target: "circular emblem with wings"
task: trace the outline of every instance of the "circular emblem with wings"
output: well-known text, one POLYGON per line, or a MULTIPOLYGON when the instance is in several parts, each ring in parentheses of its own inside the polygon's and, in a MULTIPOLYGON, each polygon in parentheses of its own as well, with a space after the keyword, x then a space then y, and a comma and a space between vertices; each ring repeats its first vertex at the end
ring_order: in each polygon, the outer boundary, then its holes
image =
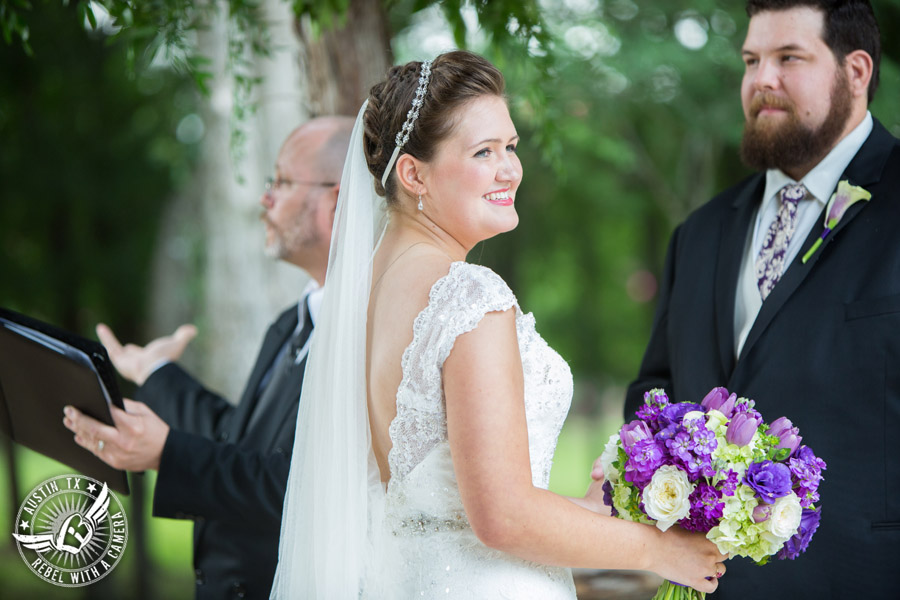
POLYGON ((126 545, 128 533, 126 516, 120 502, 104 483, 82 475, 63 475, 45 481, 33 489, 22 505, 17 516, 15 538, 22 558, 33 572, 45 580, 64 587, 79 587, 95 582, 108 574, 119 561, 126 545))

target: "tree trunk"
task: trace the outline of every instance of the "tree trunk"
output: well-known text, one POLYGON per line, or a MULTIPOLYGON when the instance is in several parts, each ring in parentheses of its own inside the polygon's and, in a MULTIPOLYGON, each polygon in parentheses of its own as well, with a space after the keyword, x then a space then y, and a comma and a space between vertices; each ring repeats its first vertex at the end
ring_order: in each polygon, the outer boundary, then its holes
POLYGON ((324 31, 314 40, 308 18, 297 21, 284 0, 265 0, 263 5, 272 40, 273 57, 258 62, 256 74, 264 78, 254 91, 259 100, 257 112, 242 126, 247 135, 237 175, 229 151, 232 80, 225 72, 227 25, 222 17, 200 36, 201 53, 214 59, 211 99, 201 114, 206 128, 201 159, 193 184, 172 203, 161 234, 154 275, 154 306, 148 338, 171 332, 181 322, 196 322, 201 332, 182 360, 209 387, 236 401, 248 376, 267 327, 283 308, 296 301, 309 277, 294 266, 266 259, 259 201, 266 176, 273 173, 276 156, 289 131, 312 116, 331 114, 355 115, 372 84, 382 78, 390 63, 389 44, 385 15, 378 0, 352 0, 346 23, 333 31, 324 31))
POLYGON ((381 0, 351 0, 344 24, 316 36, 308 16, 301 19, 295 24, 303 49, 300 60, 309 85, 309 112, 311 116, 338 114, 355 116, 366 97, 371 86, 382 79, 392 63, 389 29, 381 0))

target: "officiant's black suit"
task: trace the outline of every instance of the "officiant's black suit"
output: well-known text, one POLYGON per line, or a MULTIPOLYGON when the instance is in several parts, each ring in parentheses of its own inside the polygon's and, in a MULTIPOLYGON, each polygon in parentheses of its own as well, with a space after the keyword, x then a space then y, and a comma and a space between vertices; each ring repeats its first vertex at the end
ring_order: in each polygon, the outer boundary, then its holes
POLYGON ((217 394, 206 389, 196 380, 174 363, 167 364, 151 375, 137 393, 136 399, 146 403, 171 426, 162 456, 154 495, 153 516, 194 519, 194 560, 197 598, 268 598, 276 565, 283 502, 290 464, 305 358, 280 384, 272 402, 267 405, 265 418, 250 420, 261 396, 260 383, 298 324, 298 306, 294 305, 283 313, 269 329, 239 404, 235 407, 217 394))
POLYGON ((761 203, 765 174, 757 174, 719 195, 691 215, 672 235, 652 334, 637 380, 629 387, 625 409, 626 421, 632 419, 646 389, 664 387, 672 400, 698 402, 716 385, 753 399, 768 423, 784 414, 799 428, 804 440, 828 465, 820 489, 823 520, 807 552, 794 561, 774 561, 762 568, 743 558, 730 561, 715 598, 835 598, 897 599, 900 595, 897 569, 900 564, 900 143, 876 121, 873 131, 841 177, 871 192, 872 200, 852 206, 815 255, 804 265, 800 259, 823 230, 824 213, 803 244, 801 251, 763 304, 738 360, 734 356, 734 311, 739 269, 755 209, 761 203))

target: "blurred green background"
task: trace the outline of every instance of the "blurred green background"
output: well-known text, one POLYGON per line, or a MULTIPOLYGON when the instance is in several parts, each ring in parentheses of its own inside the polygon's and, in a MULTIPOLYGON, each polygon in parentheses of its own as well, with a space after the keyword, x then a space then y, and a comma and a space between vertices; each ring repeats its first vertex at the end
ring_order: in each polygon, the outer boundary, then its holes
MULTIPOLYGON (((738 92, 743 68, 739 51, 747 24, 742 2, 725 0, 569 0, 530 2, 433 2, 402 0, 382 3, 395 62, 423 58, 462 44, 491 58, 506 75, 511 109, 522 139, 519 149, 526 176, 517 198, 519 229, 477 246, 469 259, 491 266, 509 282, 524 310, 534 312, 540 333, 569 361, 576 379, 575 399, 555 457, 551 488, 563 494, 580 495, 587 486, 590 465, 620 422, 624 389, 636 372, 650 330, 660 270, 670 231, 694 208, 749 173, 736 156, 743 122, 738 92), (527 36, 516 35, 524 26, 534 27, 527 36)), ((91 27, 83 2, 0 0, 5 42, 0 49, 0 304, 90 337, 98 320, 110 323, 121 339, 142 343, 167 331, 157 314, 177 311, 215 330, 217 317, 205 309, 203 274, 219 258, 196 241, 209 231, 201 205, 212 192, 197 182, 213 140, 201 124, 217 97, 201 95, 196 81, 206 77, 177 68, 184 60, 155 61, 153 55, 134 51, 157 32, 136 29, 111 37, 112 30, 91 27), (161 249, 178 255, 181 267, 197 277, 159 279, 161 249), (178 237, 164 223, 176 201, 183 207, 178 237), (159 308, 156 298, 178 297, 179 310, 159 308)), ((129 549, 115 574, 88 588, 63 589, 41 582, 22 564, 10 535, 0 546, 2 597, 127 598, 190 598, 193 594, 190 523, 150 518, 154 475, 135 476, 142 497, 123 499, 132 527, 129 549)), ((0 532, 11 532, 19 501, 38 482, 70 470, 23 448, 6 446, 0 467, 0 532)), ((884 39, 881 86, 871 112, 900 137, 900 1, 874 0, 884 39)), ((203 331, 185 361, 237 396, 227 377, 202 361, 204 352, 219 343, 203 342, 203 331)), ((347 2, 294 2, 318 28, 327 28, 347 2)), ((235 180, 252 210, 260 190, 243 184, 240 157, 218 176, 235 180)), ((208 3, 234 15, 253 2, 208 3)), ((247 228, 260 235, 248 245, 262 249, 261 227, 252 217, 247 228)), ((188 19, 172 29, 189 39, 196 33, 188 19)), ((215 72, 218 63, 192 62, 215 72)), ((277 314, 270 310, 256 317, 264 322, 277 314)), ((267 20, 255 23, 264 33, 267 20)))

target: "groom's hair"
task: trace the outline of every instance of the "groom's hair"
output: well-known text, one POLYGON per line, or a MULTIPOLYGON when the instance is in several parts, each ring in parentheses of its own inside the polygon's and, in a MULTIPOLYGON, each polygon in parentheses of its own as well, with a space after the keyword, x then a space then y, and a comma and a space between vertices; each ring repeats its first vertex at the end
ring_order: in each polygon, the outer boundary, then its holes
POLYGON ((831 50, 840 65, 844 64, 845 56, 856 50, 863 50, 869 54, 873 62, 873 71, 868 90, 868 101, 872 101, 879 82, 881 48, 879 27, 869 0, 748 0, 746 6, 747 15, 751 18, 758 13, 766 11, 780 11, 803 7, 808 7, 822 12, 824 16, 824 24, 823 41, 831 50))

